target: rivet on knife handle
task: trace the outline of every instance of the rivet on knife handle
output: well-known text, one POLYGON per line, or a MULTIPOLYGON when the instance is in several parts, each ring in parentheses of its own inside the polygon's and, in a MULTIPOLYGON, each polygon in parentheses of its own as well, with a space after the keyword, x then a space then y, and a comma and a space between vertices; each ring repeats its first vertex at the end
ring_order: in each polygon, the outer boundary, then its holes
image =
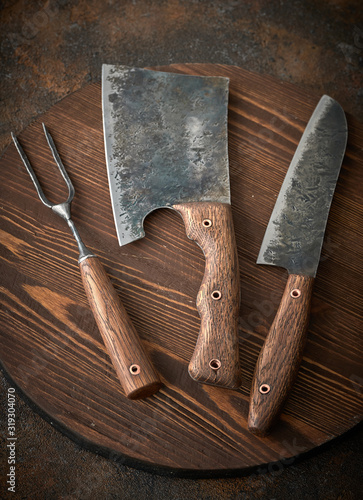
POLYGON ((90 306, 97 322, 101 334, 116 372, 127 397, 133 399, 146 397, 156 392, 161 386, 160 380, 152 365, 128 316, 99 259, 86 248, 71 218, 71 212, 70 208, 75 192, 74 188, 57 151, 51 136, 43 123, 44 133, 56 163, 67 185, 69 193, 67 201, 59 204, 52 203, 46 197, 26 155, 16 137, 12 135, 16 148, 36 188, 40 200, 66 221, 77 242, 79 250, 79 264, 83 282, 90 306))
POLYGON ((187 236, 198 243, 204 253, 206 261, 205 275, 197 297, 197 306, 201 319, 201 327, 194 353, 189 365, 189 373, 192 378, 200 382, 226 387, 235 388, 239 387, 241 383, 239 362, 238 329, 239 306, 240 300, 239 273, 237 251, 233 226, 231 207, 227 204, 203 202, 205 203, 187 203, 183 205, 174 205, 173 208, 180 212, 185 223, 187 236))
POLYGON ((278 415, 294 383, 302 358, 309 322, 310 304, 313 286, 314 278, 295 275, 290 275, 287 282, 280 305, 264 344, 259 355, 254 374, 248 422, 248 427, 251 432, 260 435, 265 435, 278 415))

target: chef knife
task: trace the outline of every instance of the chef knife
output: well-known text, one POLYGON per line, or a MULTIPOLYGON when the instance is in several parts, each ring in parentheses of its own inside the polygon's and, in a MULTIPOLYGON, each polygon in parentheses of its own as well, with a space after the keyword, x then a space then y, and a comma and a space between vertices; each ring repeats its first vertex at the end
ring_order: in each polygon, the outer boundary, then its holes
POLYGON ((344 112, 339 104, 328 96, 324 95, 320 100, 307 125, 287 172, 266 230, 257 261, 258 264, 267 264, 286 268, 289 274, 281 302, 256 364, 251 394, 248 423, 249 430, 256 434, 263 435, 267 433, 282 408, 296 377, 302 357, 309 321, 309 312, 313 286, 319 262, 326 224, 335 188, 345 151, 347 139, 347 125, 344 112))
POLYGON ((103 64, 102 86, 103 120, 106 158, 113 211, 119 243, 124 245, 144 237, 143 223, 146 216, 155 209, 165 207, 177 210, 184 220, 187 236, 198 243, 206 256, 205 273, 197 298, 197 306, 201 319, 201 326, 194 353, 189 364, 189 373, 196 381, 232 388, 240 386, 240 376, 238 346, 239 276, 237 253, 231 208, 227 143, 228 78, 194 76, 103 64))

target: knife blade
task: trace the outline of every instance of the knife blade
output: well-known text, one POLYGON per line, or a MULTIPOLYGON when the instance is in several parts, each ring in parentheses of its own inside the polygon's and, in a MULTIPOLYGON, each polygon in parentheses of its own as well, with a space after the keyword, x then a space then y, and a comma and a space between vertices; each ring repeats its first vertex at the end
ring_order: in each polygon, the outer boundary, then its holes
POLYGON ((314 280, 317 272, 327 221, 336 184, 345 152, 347 140, 347 124, 344 112, 340 105, 328 96, 324 95, 320 100, 309 121, 303 134, 285 177, 268 224, 256 263, 278 266, 287 269, 289 274, 281 302, 257 361, 252 385, 248 421, 249 431, 259 435, 265 435, 270 429, 274 421, 278 416, 293 384, 301 362, 309 323, 309 312, 314 280))
POLYGON ((205 256, 205 273, 197 298, 197 306, 201 319, 200 331, 188 370, 192 378, 200 382, 226 387, 237 388, 240 384, 238 333, 239 298, 239 274, 237 253, 231 208, 227 139, 228 78, 194 76, 103 64, 102 85, 103 119, 106 160, 115 225, 120 246, 144 237, 143 221, 149 213, 158 208, 172 208, 180 213, 185 223, 187 236, 201 247, 205 256))

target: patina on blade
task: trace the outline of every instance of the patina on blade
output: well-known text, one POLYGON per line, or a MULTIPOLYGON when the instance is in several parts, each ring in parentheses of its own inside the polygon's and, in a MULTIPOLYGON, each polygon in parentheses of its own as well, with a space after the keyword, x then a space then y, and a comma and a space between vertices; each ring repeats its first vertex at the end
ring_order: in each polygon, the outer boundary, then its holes
POLYGON ((169 207, 178 203, 208 201, 230 203, 230 195, 227 141, 227 123, 228 79, 221 77, 202 77, 162 72, 122 66, 103 65, 103 75, 102 79, 104 132, 110 189, 116 228, 120 246, 144 237, 143 222, 147 214, 156 208, 169 207))
POLYGON ((340 105, 330 97, 325 95, 321 99, 310 119, 293 158, 280 191, 265 234, 257 261, 258 264, 269 264, 286 268, 290 274, 295 273, 315 277, 320 257, 329 211, 346 146, 347 138, 347 125, 345 115, 340 105))

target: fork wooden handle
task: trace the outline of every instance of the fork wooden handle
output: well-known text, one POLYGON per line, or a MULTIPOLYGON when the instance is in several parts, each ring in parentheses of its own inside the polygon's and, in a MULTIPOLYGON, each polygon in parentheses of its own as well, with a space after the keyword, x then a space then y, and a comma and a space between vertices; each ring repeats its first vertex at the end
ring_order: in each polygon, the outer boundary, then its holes
POLYGON ((90 306, 107 350, 122 386, 127 397, 131 399, 145 398, 157 392, 162 385, 160 380, 119 297, 100 261, 96 256, 90 256, 81 261, 79 265, 84 286, 90 306))

